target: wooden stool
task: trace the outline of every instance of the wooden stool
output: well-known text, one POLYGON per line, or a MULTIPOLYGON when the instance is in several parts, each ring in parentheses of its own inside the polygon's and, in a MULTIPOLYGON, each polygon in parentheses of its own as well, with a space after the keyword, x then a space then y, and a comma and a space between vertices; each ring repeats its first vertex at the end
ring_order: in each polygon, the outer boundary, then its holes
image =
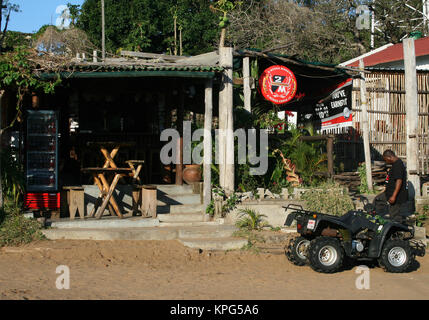
POLYGON ((68 187, 63 187, 63 189, 67 191, 67 201, 69 209, 70 219, 73 220, 75 219, 76 211, 79 211, 80 219, 84 219, 85 215, 84 208, 84 189, 83 187, 75 186, 72 186, 68 187))
POLYGON ((152 185, 146 185, 142 186, 142 217, 149 217, 156 218, 157 216, 157 187, 152 185))

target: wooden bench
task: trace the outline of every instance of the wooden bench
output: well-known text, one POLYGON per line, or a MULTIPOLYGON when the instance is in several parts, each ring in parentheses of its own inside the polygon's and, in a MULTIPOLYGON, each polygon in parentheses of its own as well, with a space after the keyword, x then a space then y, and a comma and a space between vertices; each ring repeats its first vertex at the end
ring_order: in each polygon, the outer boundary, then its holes
POLYGON ((80 186, 67 186, 62 188, 67 192, 67 203, 71 220, 74 220, 76 215, 76 211, 78 211, 81 219, 85 219, 84 202, 84 188, 80 186))

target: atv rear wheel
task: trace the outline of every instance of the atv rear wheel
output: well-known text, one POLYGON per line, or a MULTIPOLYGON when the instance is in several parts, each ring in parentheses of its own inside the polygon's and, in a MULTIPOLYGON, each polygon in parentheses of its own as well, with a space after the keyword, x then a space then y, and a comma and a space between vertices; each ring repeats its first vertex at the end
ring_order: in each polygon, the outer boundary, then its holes
POLYGON ((323 273, 333 273, 337 271, 342 267, 343 263, 344 255, 344 251, 340 243, 337 239, 330 237, 318 237, 310 242, 307 256, 309 260, 311 266, 315 271, 323 273))
POLYGON ((385 271, 393 273, 402 273, 407 270, 414 259, 411 248, 408 241, 400 240, 390 240, 392 239, 386 241, 383 247, 380 257, 378 261, 380 265, 385 271))
POLYGON ((306 256, 308 248, 310 241, 304 237, 300 236, 289 241, 288 245, 285 248, 285 253, 289 261, 298 266, 302 266, 307 264, 308 260, 306 256))

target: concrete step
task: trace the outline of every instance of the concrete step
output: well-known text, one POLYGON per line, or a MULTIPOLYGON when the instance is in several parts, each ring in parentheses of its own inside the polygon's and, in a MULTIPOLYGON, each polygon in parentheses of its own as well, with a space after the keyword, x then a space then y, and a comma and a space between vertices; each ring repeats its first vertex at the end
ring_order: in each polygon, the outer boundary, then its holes
POLYGON ((137 217, 132 217, 134 218, 118 219, 117 218, 111 219, 106 218, 100 219, 88 219, 80 220, 82 219, 55 221, 51 222, 50 227, 54 228, 63 229, 75 229, 79 228, 88 229, 97 229, 132 228, 155 227, 160 225, 159 219, 144 219, 137 217))
POLYGON ((45 236, 51 240, 67 239, 68 240, 96 240, 100 241, 105 240, 164 240, 185 239, 189 240, 204 239, 208 238, 213 239, 228 238, 232 236, 236 229, 234 226, 217 226, 205 225, 207 226, 191 227, 166 227, 162 228, 158 227, 134 228, 96 228, 92 229, 88 228, 74 228, 52 229, 47 229, 42 231, 45 236))
POLYGON ((186 239, 188 240, 193 239, 208 239, 208 238, 212 239, 231 238, 237 230, 236 226, 228 225, 206 226, 194 227, 187 227, 179 228, 178 239, 186 239))
POLYGON ((158 194, 161 193, 173 195, 176 194, 180 194, 193 193, 192 187, 193 186, 184 184, 185 185, 178 186, 180 185, 155 185, 157 186, 158 194))
POLYGON ((178 228, 155 228, 126 228, 92 229, 77 228, 61 229, 51 229, 43 230, 42 232, 49 240, 59 240, 63 239, 70 240, 95 240, 100 241, 123 240, 174 240, 178 238, 178 228))
POLYGON ((177 205, 196 204, 201 204, 201 198, 199 194, 162 194, 158 193, 157 198, 158 202, 157 202, 159 206, 166 205, 177 205))
POLYGON ((160 214, 159 213, 158 218, 160 222, 204 222, 204 215, 200 213, 173 213, 171 214, 160 214))
POLYGON ((198 213, 202 215, 204 212, 204 206, 201 204, 186 204, 182 205, 161 205, 157 207, 157 212, 160 214, 165 214, 172 213, 170 214, 181 213, 198 213))
POLYGON ((179 241, 184 245, 190 248, 196 249, 209 250, 218 250, 222 251, 233 250, 237 250, 243 248, 248 243, 248 239, 232 238, 222 238, 220 239, 208 238, 206 239, 180 239, 179 241))

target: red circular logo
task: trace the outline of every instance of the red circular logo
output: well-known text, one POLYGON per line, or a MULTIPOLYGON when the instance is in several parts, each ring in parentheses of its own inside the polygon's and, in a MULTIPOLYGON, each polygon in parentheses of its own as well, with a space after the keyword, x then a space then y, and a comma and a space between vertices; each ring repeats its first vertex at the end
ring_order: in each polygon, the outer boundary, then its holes
POLYGON ((297 82, 295 76, 291 70, 286 67, 279 65, 275 65, 265 70, 262 74, 259 81, 261 91, 264 97, 268 100, 276 104, 284 104, 290 101, 295 97, 297 90, 297 82))

